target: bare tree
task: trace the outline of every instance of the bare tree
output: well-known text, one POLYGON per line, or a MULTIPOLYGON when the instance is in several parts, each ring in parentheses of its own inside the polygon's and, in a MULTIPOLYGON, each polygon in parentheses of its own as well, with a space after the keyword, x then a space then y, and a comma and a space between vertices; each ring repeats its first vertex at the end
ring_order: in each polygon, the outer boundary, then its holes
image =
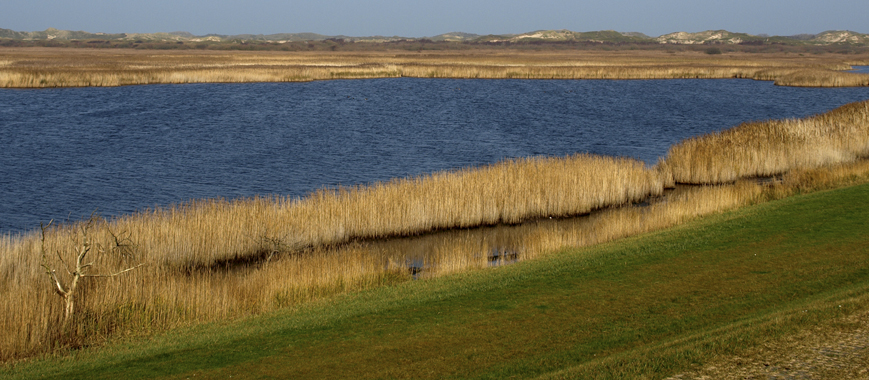
MULTIPOLYGON (((79 225, 81 240, 73 238, 75 258, 74 266, 68 264, 59 250, 55 251, 58 259, 71 279, 65 283, 59 277, 56 270, 49 265, 48 253, 45 246, 46 231, 51 225, 53 220, 47 225, 40 224, 42 232, 41 242, 42 266, 50 277, 54 290, 63 300, 65 305, 63 323, 64 329, 70 319, 74 315, 75 309, 76 292, 81 280, 85 278, 102 277, 114 277, 141 267, 144 263, 128 268, 112 274, 93 274, 89 273, 95 261, 88 262, 88 256, 94 250, 96 254, 103 255, 109 252, 101 244, 93 242, 89 235, 91 229, 97 220, 92 216, 87 223, 79 225)), ((125 256, 132 254, 134 245, 129 235, 113 233, 110 229, 109 232, 113 239, 109 250, 125 256)))

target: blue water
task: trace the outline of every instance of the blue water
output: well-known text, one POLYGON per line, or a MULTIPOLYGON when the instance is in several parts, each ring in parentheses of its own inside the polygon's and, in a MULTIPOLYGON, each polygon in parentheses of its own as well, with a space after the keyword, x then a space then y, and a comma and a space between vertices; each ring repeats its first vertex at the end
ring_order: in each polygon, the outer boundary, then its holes
POLYGON ((869 66, 852 66, 852 68, 851 72, 858 73, 869 73, 869 66))
POLYGON ((545 155, 561 156, 579 152, 635 157, 652 164, 674 143, 685 138, 731 127, 746 121, 808 116, 854 101, 869 99, 868 88, 825 89, 777 87, 768 82, 744 80, 553 81, 541 80, 466 80, 404 78, 294 83, 161 85, 108 88, 82 88, 0 91, 0 233, 28 231, 49 220, 81 219, 95 210, 106 217, 201 198, 234 198, 270 194, 301 196, 321 187, 364 183, 495 162, 506 158, 545 155))

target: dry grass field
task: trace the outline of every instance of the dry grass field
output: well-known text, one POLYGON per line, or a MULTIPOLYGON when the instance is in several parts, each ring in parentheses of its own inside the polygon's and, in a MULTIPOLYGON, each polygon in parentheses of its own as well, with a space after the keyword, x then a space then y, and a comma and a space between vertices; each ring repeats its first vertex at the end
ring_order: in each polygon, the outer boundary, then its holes
POLYGON ((807 54, 738 52, 712 55, 697 51, 633 50, 617 51, 563 50, 556 51, 504 50, 471 50, 411 52, 405 51, 327 52, 164 51, 121 49, 9 48, 0 48, 0 88, 111 86, 170 83, 265 82, 309 81, 316 80, 400 77, 459 78, 499 79, 510 78, 535 79, 661 79, 684 78, 743 78, 774 81, 778 85, 824 87, 869 86, 869 74, 843 73, 852 65, 869 65, 869 54, 807 54))

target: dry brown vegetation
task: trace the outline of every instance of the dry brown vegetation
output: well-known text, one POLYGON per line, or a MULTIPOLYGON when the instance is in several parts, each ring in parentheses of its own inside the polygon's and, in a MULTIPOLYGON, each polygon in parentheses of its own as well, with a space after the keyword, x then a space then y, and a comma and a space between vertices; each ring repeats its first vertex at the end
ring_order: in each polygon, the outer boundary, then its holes
POLYGON ((44 233, 6 238, 0 245, 0 266, 3 276, 2 293, 17 295, 0 305, 0 326, 18 326, 0 345, 3 358, 61 340, 53 335, 88 337, 144 326, 162 326, 195 320, 242 315, 288 304, 320 294, 364 287, 395 271, 405 272, 405 260, 399 259, 392 264, 363 253, 322 251, 353 240, 415 234, 440 229, 518 222, 531 218, 582 214, 599 208, 637 201, 664 192, 663 176, 637 160, 580 155, 563 158, 532 158, 507 161, 484 167, 447 172, 357 187, 318 191, 302 199, 264 198, 231 201, 207 200, 148 211, 111 221, 89 221, 90 228, 76 223, 45 228, 44 233), (117 278, 87 278, 83 288, 76 332, 65 331, 66 313, 57 308, 64 303, 55 297, 54 283, 70 284, 76 277, 80 253, 86 248, 111 253, 92 257, 91 273, 114 273, 143 264, 147 265, 117 278), (275 254, 282 257, 281 261, 242 277, 232 268, 264 260, 269 263, 275 254), (45 272, 52 268, 60 280, 45 272))
POLYGON ((564 50, 552 51, 502 50, 474 50, 418 52, 396 51, 342 52, 281 52, 165 51, 116 49, 0 48, 0 88, 95 86, 112 86, 167 83, 274 82, 366 78, 407 77, 439 78, 610 79, 736 78, 776 81, 778 85, 824 87, 869 86, 869 74, 843 73, 852 65, 868 63, 869 57, 865 54, 834 54, 812 55, 737 52, 713 56, 696 51, 668 52, 661 50, 612 51, 564 50))
POLYGON ((849 104, 827 113, 799 120, 783 120, 745 123, 729 130, 688 139, 671 147, 663 164, 673 174, 675 182, 701 184, 731 182, 744 177, 775 175, 797 169, 811 168, 842 162, 852 162, 858 158, 869 156, 869 100, 849 104))
POLYGON ((7 360, 46 352, 54 348, 98 343, 111 336, 138 334, 204 321, 238 317, 302 303, 307 300, 388 283, 533 258, 564 247, 586 246, 672 226, 700 216, 798 192, 869 181, 869 162, 857 159, 859 149, 866 148, 869 101, 848 105, 828 113, 798 121, 774 121, 741 126, 724 133, 691 140, 675 147, 666 161, 651 169, 636 160, 580 155, 562 158, 532 158, 363 186, 318 191, 302 199, 276 197, 239 200, 203 200, 106 220, 53 225, 40 233, 0 237, 0 294, 9 295, 0 299, 0 359, 7 360), (661 197, 674 178, 684 182, 681 168, 733 166, 726 158, 744 155, 759 164, 781 160, 764 152, 781 150, 808 156, 787 159, 801 164, 777 167, 767 172, 749 170, 703 182, 736 181, 726 185, 678 187, 661 197), (79 286, 75 313, 66 324, 64 303, 53 289, 56 279, 45 271, 52 268, 63 284, 72 279, 76 257, 86 244, 94 249, 88 274, 111 274, 134 268, 120 276, 83 278, 79 286), (836 155, 836 159, 813 159, 818 153, 802 148, 810 138, 823 138, 818 146, 850 147, 852 153, 836 155), (694 141, 712 141, 696 152, 710 151, 712 156, 674 154, 694 141), (784 124, 800 125, 798 139, 781 132, 771 135, 756 134, 754 130, 775 131, 784 124), (778 180, 767 184, 738 178, 785 172, 778 180), (556 217, 590 213, 583 217, 561 220, 556 217), (749 139, 720 139, 745 133, 749 139), (398 236, 405 238, 383 240, 372 239, 398 236))

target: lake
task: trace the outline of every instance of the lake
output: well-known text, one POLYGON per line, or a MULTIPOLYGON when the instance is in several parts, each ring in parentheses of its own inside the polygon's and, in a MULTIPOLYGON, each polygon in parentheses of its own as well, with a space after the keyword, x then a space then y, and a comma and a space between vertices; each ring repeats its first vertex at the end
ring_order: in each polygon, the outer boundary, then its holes
POLYGON ((725 129, 746 121, 801 117, 824 112, 847 103, 869 99, 869 88, 789 88, 752 80, 634 80, 616 81, 562 80, 465 80, 396 78, 295 83, 207 84, 21 90, 0 90, 0 233, 15 233, 36 229, 41 221, 85 218, 93 212, 106 216, 125 214, 157 205, 166 205, 202 198, 233 198, 272 194, 302 196, 318 188, 365 183, 496 162, 506 158, 542 155, 561 156, 579 152, 634 157, 653 165, 672 144, 685 138, 725 129))

